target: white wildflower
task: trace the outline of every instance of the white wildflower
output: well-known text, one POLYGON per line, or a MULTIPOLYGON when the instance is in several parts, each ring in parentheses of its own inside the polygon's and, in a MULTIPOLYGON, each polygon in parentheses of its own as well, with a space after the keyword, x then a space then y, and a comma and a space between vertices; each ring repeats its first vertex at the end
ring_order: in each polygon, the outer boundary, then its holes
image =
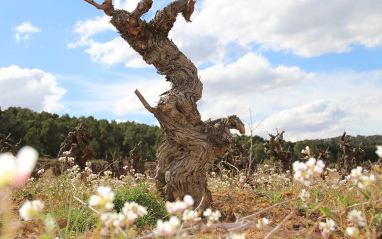
POLYGON ((346 229, 346 233, 352 238, 359 238, 360 235, 359 230, 357 227, 347 227, 346 229))
POLYGON ((327 219, 326 222, 321 222, 319 223, 319 227, 323 232, 324 235, 326 235, 332 231, 336 230, 335 229, 334 226, 335 228, 335 222, 331 219, 327 219))
POLYGON ((211 225, 213 222, 218 221, 221 216, 221 214, 219 210, 216 210, 214 213, 209 207, 207 210, 203 212, 203 215, 208 218, 208 222, 207 225, 211 225))
POLYGON ((134 176, 136 180, 140 180, 145 179, 146 176, 145 175, 140 173, 136 173, 134 176))
POLYGON ((87 178, 88 181, 90 182, 98 178, 97 174, 91 173, 87 178))
POLYGON ((382 146, 377 146, 376 154, 380 157, 382 157, 382 146))
POLYGON ((363 169, 361 166, 359 166, 356 168, 351 170, 351 172, 350 177, 354 180, 356 181, 360 179, 363 175, 362 173, 363 169))
POLYGON ((67 161, 70 165, 74 165, 75 161, 75 158, 73 157, 67 157, 67 161))
POLYGON ((317 174, 321 174, 325 166, 325 164, 320 160, 318 161, 317 162, 315 158, 311 158, 305 163, 297 161, 293 163, 294 176, 295 177, 293 178, 302 183, 306 186, 309 186, 311 182, 309 180, 310 177, 316 173, 317 174))
POLYGON ((180 223, 179 219, 175 216, 172 216, 169 221, 163 222, 162 220, 158 220, 156 229, 154 230, 154 234, 158 236, 171 236, 175 235, 176 232, 180 224, 180 223))
POLYGON ((133 224, 133 222, 137 219, 138 215, 138 214, 131 211, 128 211, 123 214, 126 216, 127 221, 129 225, 133 224))
POLYGON ((260 218, 256 224, 256 228, 259 230, 263 229, 263 228, 269 224, 269 220, 266 218, 262 218, 261 220, 260 218))
POLYGON ((30 182, 36 181, 35 180, 35 178, 34 177, 30 177, 30 179, 29 177, 27 181, 30 182))
POLYGON ((307 147, 300 152, 303 154, 310 155, 310 150, 309 146, 305 146, 307 147))
POLYGON ((298 181, 302 183, 306 186, 308 186, 310 185, 310 181, 308 180, 312 173, 313 172, 309 170, 309 168, 306 163, 301 162, 297 161, 293 163, 294 178, 298 181))
POLYGON ((307 201, 307 198, 308 200, 310 196, 309 192, 307 192, 304 188, 299 195, 300 197, 303 201, 307 201))
POLYGON ((193 198, 189 195, 185 195, 184 200, 182 201, 170 202, 166 202, 165 206, 168 213, 172 214, 175 213, 181 213, 186 209, 193 205, 194 203, 194 202, 193 198))
POLYGON ((114 204, 113 203, 115 195, 111 190, 111 189, 112 188, 108 187, 101 186, 97 188, 98 195, 92 195, 89 200, 89 205, 98 207, 102 209, 110 210, 114 208, 114 204))
POLYGON ((92 173, 92 169, 89 167, 85 167, 84 171, 85 171, 86 174, 90 175, 92 173))
POLYGON ((241 185, 245 184, 247 180, 247 177, 243 175, 243 176, 240 177, 239 182, 241 185))
POLYGON ((101 220, 105 226, 109 226, 113 224, 115 219, 116 221, 118 217, 118 214, 114 212, 105 212, 107 213, 102 213, 100 217, 101 220))
POLYGON ((92 165, 92 163, 88 161, 86 163, 86 167, 89 167, 89 169, 92 165))
POLYGON ((0 154, 0 188, 8 184, 13 184, 13 186, 18 187, 22 186, 26 182, 34 168, 38 158, 38 154, 36 150, 29 146, 24 146, 19 152, 15 158, 12 154, 6 153, 0 154))
POLYGON ((349 221, 354 223, 361 227, 363 227, 367 224, 365 224, 365 220, 362 216, 362 212, 355 209, 351 210, 353 211, 348 212, 347 218, 348 220, 349 221))
POLYGON ((36 200, 32 201, 27 201, 19 210, 20 216, 25 220, 30 220, 39 215, 43 211, 44 205, 40 200, 36 200))
MULTIPOLYGON (((235 239, 245 239, 246 238, 244 233, 242 234, 232 234, 232 237, 230 238, 235 239)), ((228 236, 227 238, 229 238, 228 236)))
POLYGON ((189 195, 185 195, 183 201, 186 205, 188 207, 193 206, 194 202, 193 198, 191 198, 193 197, 189 195))
POLYGON ((41 175, 42 174, 46 171, 45 170, 43 167, 42 169, 38 170, 37 174, 41 175))
POLYGON ((198 212, 192 210, 186 209, 183 213, 183 215, 182 220, 186 222, 187 221, 192 221, 197 222, 195 221, 200 221, 201 219, 198 212))
POLYGON ((364 189, 370 186, 376 182, 376 179, 374 175, 373 174, 369 176, 361 176, 360 180, 359 181, 358 186, 360 189, 364 189))
POLYGON ((324 168, 325 168, 325 164, 322 160, 318 160, 316 164, 316 168, 315 166, 314 172, 320 174, 322 173, 324 168))
POLYGON ((137 214, 137 215, 142 217, 146 215, 147 215, 147 211, 145 207, 142 206, 135 202, 126 202, 123 207, 122 210, 125 215, 127 215, 128 212, 132 212, 137 214))
POLYGON ((4 154, 0 154, 0 188, 6 185, 7 184, 12 182, 15 177, 16 167, 16 158, 10 153, 2 153, 4 154))
POLYGON ((208 209, 203 212, 203 214, 205 217, 209 217, 211 215, 212 211, 209 207, 208 209))

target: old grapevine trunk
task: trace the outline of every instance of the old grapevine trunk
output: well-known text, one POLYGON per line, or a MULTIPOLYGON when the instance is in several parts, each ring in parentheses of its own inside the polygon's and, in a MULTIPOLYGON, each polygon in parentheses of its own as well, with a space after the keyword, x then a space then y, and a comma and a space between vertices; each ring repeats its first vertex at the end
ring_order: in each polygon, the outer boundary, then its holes
POLYGON ((159 74, 165 75, 166 80, 172 83, 171 89, 162 94, 157 107, 151 107, 139 92, 135 92, 147 110, 154 114, 164 131, 165 138, 158 150, 156 155, 158 161, 156 179, 158 189, 166 196, 167 200, 174 200, 188 194, 192 195, 197 206, 203 199, 202 208, 207 207, 211 201, 211 194, 207 187, 205 168, 206 163, 215 157, 224 154, 230 143, 234 141, 229 129, 237 129, 244 134, 244 126, 238 117, 232 116, 215 120, 202 121, 196 103, 202 96, 203 84, 199 79, 196 67, 178 48, 167 36, 176 20, 177 14, 181 12, 186 21, 190 23, 190 17, 193 12, 195 2, 191 0, 180 0, 172 2, 162 10, 157 12, 154 18, 148 22, 139 18, 150 10, 153 0, 141 0, 135 10, 131 12, 115 9, 112 4, 112 0, 106 0, 100 5, 91 0, 84 0, 102 10, 111 17, 111 22, 118 30, 122 38, 136 51, 142 56, 146 63, 154 65, 159 74))

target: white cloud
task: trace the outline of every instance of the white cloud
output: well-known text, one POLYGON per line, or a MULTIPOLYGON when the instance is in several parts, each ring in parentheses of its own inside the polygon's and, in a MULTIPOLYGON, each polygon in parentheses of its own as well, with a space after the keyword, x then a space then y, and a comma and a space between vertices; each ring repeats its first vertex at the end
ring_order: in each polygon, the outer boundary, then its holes
POLYGON ((26 107, 38 111, 57 112, 63 108, 61 101, 62 96, 65 94, 66 90, 57 86, 56 78, 51 74, 38 69, 27 69, 29 68, 22 69, 18 66, 13 65, 7 68, 0 68, 0 87, 1 91, 0 98, 1 107, 4 109, 13 106, 26 107))
POLYGON ((102 15, 104 16, 96 16, 95 19, 91 19, 84 21, 78 20, 75 25, 74 28, 73 32, 80 35, 76 42, 68 44, 68 48, 75 48, 81 46, 87 46, 91 45, 95 42, 94 41, 91 37, 98 33, 100 33, 109 30, 115 30, 115 28, 109 23, 110 19, 111 18, 106 15, 102 15))
POLYGON ((36 33, 41 31, 42 30, 34 26, 29 22, 23 22, 22 24, 18 26, 13 28, 13 29, 16 33, 14 36, 17 42, 21 42, 20 41, 29 39, 32 33, 36 33))
POLYGON ((73 76, 64 76, 59 79, 63 81, 67 81, 66 84, 71 84, 76 91, 72 94, 80 95, 86 100, 80 100, 66 101, 64 106, 71 108, 71 113, 83 115, 85 113, 91 115, 99 114, 99 112, 105 112, 114 113, 119 119, 123 116, 134 114, 143 114, 152 115, 144 107, 134 92, 137 88, 141 93, 151 106, 155 106, 159 100, 159 95, 166 91, 170 88, 170 84, 163 78, 156 76, 154 71, 153 74, 144 77, 140 76, 127 74, 115 75, 116 79, 112 83, 108 82, 100 82, 96 83, 85 78, 73 76))
POLYGON ((291 140, 297 140, 307 138, 323 138, 336 136, 345 129, 351 134, 376 134, 375 129, 382 127, 381 117, 382 113, 382 71, 358 72, 350 71, 323 73, 308 73, 296 67, 276 66, 270 65, 267 59, 254 53, 249 53, 233 63, 224 65, 219 63, 200 72, 201 79, 204 84, 204 95, 198 105, 204 119, 225 117, 234 113, 249 123, 249 110, 251 110, 255 125, 264 118, 266 119, 254 133, 265 137, 267 131, 272 132, 277 128, 281 130, 286 129, 291 140))
POLYGON ((255 133, 267 138, 268 132, 273 134, 278 129, 279 131, 286 130, 285 139, 293 141, 304 139, 323 138, 335 137, 341 134, 345 128, 346 122, 348 119, 348 115, 343 110, 327 101, 323 100, 318 100, 303 104, 300 106, 278 112, 265 119, 258 127, 255 131, 255 133))
POLYGON ((219 63, 200 72, 202 81, 206 84, 206 89, 208 86, 207 94, 216 95, 226 94, 231 95, 260 92, 278 88, 290 88, 296 85, 301 84, 313 78, 315 74, 311 73, 309 74, 294 66, 292 67, 288 67, 281 65, 273 68, 267 59, 253 52, 249 52, 244 56, 237 60, 236 62, 224 65, 223 63, 219 63))
MULTIPOLYGON (((343 1, 332 1, 324 2, 320 0, 276 0, 272 1, 266 0, 238 0, 234 1, 226 0, 205 0, 197 4, 198 8, 192 17, 193 22, 185 27, 176 25, 174 31, 181 33, 182 37, 175 37, 174 41, 178 43, 185 42, 192 44, 186 39, 202 39, 209 38, 208 46, 212 44, 210 40, 215 39, 214 43, 222 44, 237 43, 243 46, 254 43, 259 45, 264 49, 283 50, 292 52, 297 55, 305 57, 317 56, 327 53, 338 53, 350 51, 354 44, 359 44, 369 48, 382 45, 382 2, 370 0, 360 1, 355 0, 343 1)), ((204 50, 196 48, 201 43, 196 41, 194 46, 187 46, 204 55, 204 50)))
MULTIPOLYGON (((244 55, 253 44, 258 44, 262 50, 283 50, 304 57, 312 57, 327 53, 338 53, 350 51, 354 45, 361 45, 369 48, 382 45, 382 2, 370 0, 360 1, 355 0, 323 2, 319 0, 311 0, 307 1, 283 0, 270 1, 266 0, 253 1, 247 0, 237 0, 233 2, 228 0, 204 0, 196 5, 196 10, 192 16, 192 23, 186 23, 180 16, 171 32, 170 36, 182 51, 198 66, 208 62, 216 63, 224 59, 229 59, 229 51, 240 52, 244 55), (233 45, 237 45, 235 49, 230 49, 233 45)), ((78 21, 73 32, 79 35, 77 41, 68 45, 69 49, 81 46, 91 46, 86 51, 95 62, 111 65, 123 62, 128 67, 143 67, 148 66, 142 61, 137 63, 138 54, 134 57, 121 57, 121 54, 111 54, 111 52, 118 52, 121 45, 118 37, 114 40, 103 42, 97 40, 96 34, 111 30, 116 32, 113 26, 109 23, 109 17, 102 15, 86 21, 78 21)), ((131 11, 136 7, 138 0, 124 1, 120 0, 115 2, 115 7, 131 11)), ((131 56, 133 50, 125 48, 127 55, 131 56)), ((163 0, 156 7, 163 7, 163 0)), ((150 12, 155 12, 154 8, 150 12)))
POLYGON ((144 107, 135 94, 133 89, 138 89, 140 93, 144 96, 148 103, 154 108, 159 100, 159 95, 167 91, 170 87, 169 83, 162 79, 156 79, 154 80, 149 80, 141 82, 135 82, 118 89, 121 91, 125 92, 125 97, 115 100, 115 113, 118 115, 123 115, 129 113, 147 113, 151 114, 144 107), (131 89, 126 95, 126 89, 131 89))
POLYGON ((268 60, 257 54, 250 52, 233 63, 227 64, 219 63, 200 72, 201 79, 204 85, 204 91, 202 100, 199 104, 203 117, 224 117, 229 114, 248 115, 248 108, 254 108, 259 102, 259 100, 263 101, 268 98, 271 100, 278 96, 277 94, 273 97, 275 90, 286 91, 297 85, 303 84, 313 79, 316 74, 305 72, 297 67, 288 67, 280 65, 275 67, 271 66, 268 60))
MULTIPOLYGON (((68 44, 68 48, 76 48, 82 46, 89 47, 84 51, 89 54, 93 63, 94 62, 109 65, 114 65, 120 63, 124 63, 126 67, 131 67, 135 68, 142 67, 150 67, 143 60, 141 56, 136 52, 119 36, 110 41, 100 42, 95 39, 96 35, 108 31, 118 32, 110 22, 110 17, 103 15, 84 21, 80 20, 76 22, 73 32, 79 36, 76 41, 68 44)), ((118 0, 114 2, 115 8, 130 11, 134 10, 140 0, 134 0, 124 1, 118 0)))
POLYGON ((92 62, 102 63, 108 65, 112 65, 117 64, 124 61, 126 67, 131 67, 135 68, 140 67, 149 67, 149 65, 143 61, 142 57, 136 52, 122 39, 123 38, 118 37, 110 41, 104 43, 94 42, 92 43, 89 49, 85 50, 85 52, 90 54, 92 62))

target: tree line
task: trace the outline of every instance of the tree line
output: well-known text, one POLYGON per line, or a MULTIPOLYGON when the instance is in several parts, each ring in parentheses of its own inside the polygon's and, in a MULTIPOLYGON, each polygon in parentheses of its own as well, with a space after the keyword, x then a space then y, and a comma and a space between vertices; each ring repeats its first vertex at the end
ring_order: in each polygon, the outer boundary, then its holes
POLYGON ((71 117, 67 114, 60 116, 58 114, 45 112, 38 113, 26 108, 15 107, 11 107, 6 110, 0 112, 0 133, 7 135, 11 132, 11 138, 16 142, 22 139, 21 145, 29 145, 35 148, 42 157, 55 158, 60 149, 60 145, 65 139, 70 131, 74 130, 81 120, 84 127, 89 131, 92 136, 92 140, 90 146, 97 154, 96 158, 101 159, 110 158, 111 154, 115 152, 115 157, 127 157, 136 144, 142 141, 140 148, 140 152, 143 158, 149 161, 155 161, 155 153, 162 139, 161 130, 158 126, 151 126, 134 122, 125 122, 119 123, 114 120, 110 122, 104 119, 98 120, 91 116, 87 117, 71 117))
MULTIPOLYGON (((285 148, 293 153, 292 161, 300 160, 304 157, 301 151, 308 145, 313 155, 314 153, 317 158, 318 156, 318 152, 316 148, 320 149, 321 151, 325 151, 328 147, 331 157, 331 162, 334 163, 338 162, 342 158, 343 152, 340 146, 340 135, 337 137, 323 139, 305 140, 295 142, 287 141, 285 142, 285 148)), ((344 138, 349 141, 350 141, 352 149, 359 146, 361 142, 361 148, 365 151, 366 155, 363 161, 369 161, 374 162, 378 161, 378 155, 375 153, 377 145, 382 145, 382 135, 362 136, 363 135, 352 136, 348 135, 344 138)), ((269 160, 269 156, 265 154, 264 149, 264 144, 267 140, 259 136, 253 136, 252 139, 253 148, 252 148, 254 160, 258 163, 261 163, 269 160)), ((239 136, 239 143, 248 151, 250 147, 250 136, 239 136)), ((287 140, 287 135, 283 138, 287 140)))
MULTIPOLYGON (((87 117, 71 117, 67 114, 60 116, 58 114, 45 112, 38 113, 26 108, 15 107, 11 107, 3 111, 0 110, 0 133, 7 135, 11 132, 11 138, 17 143, 22 138, 22 145, 30 145, 39 151, 40 155, 44 157, 55 158, 59 150, 61 144, 69 133, 82 121, 83 126, 89 130, 93 137, 90 146, 97 154, 96 159, 105 159, 115 152, 117 157, 127 157, 136 144, 142 141, 140 151, 144 159, 151 161, 155 161, 155 154, 158 147, 163 138, 161 129, 157 126, 151 126, 135 122, 123 122, 109 121, 104 119, 98 120, 91 116, 87 117)), ((302 158, 301 150, 309 146, 313 153, 317 153, 316 147, 322 150, 329 148, 333 164, 341 158, 343 153, 339 145, 340 135, 337 137, 324 139, 306 140, 294 142, 286 141, 285 148, 290 150, 293 154, 292 161, 298 160, 302 158)), ((364 136, 346 136, 346 140, 350 140, 353 147, 357 147, 362 142, 361 148, 366 152, 365 160, 369 160, 373 162, 377 161, 378 157, 375 153, 376 149, 376 145, 382 145, 382 135, 364 136)), ((268 141, 259 136, 252 136, 252 142, 253 146, 252 150, 255 161, 259 163, 269 160, 269 156, 265 155, 263 143, 268 141)), ((242 134, 237 141, 248 151, 250 147, 250 137, 242 134)))

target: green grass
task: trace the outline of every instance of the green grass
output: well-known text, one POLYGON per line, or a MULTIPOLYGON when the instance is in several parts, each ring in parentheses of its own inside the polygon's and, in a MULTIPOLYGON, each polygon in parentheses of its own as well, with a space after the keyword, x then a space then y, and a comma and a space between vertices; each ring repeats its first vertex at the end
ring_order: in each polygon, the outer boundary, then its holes
POLYGON ((167 215, 164 205, 163 199, 156 195, 147 191, 145 188, 144 182, 134 187, 129 189, 125 188, 120 188, 115 190, 115 201, 114 199, 115 208, 114 208, 117 212, 121 211, 126 201, 127 202, 135 202, 142 206, 146 207, 148 214, 143 217, 139 217, 134 223, 139 227, 143 227, 144 225, 148 225, 152 226, 156 225, 158 219, 166 219, 167 215))

